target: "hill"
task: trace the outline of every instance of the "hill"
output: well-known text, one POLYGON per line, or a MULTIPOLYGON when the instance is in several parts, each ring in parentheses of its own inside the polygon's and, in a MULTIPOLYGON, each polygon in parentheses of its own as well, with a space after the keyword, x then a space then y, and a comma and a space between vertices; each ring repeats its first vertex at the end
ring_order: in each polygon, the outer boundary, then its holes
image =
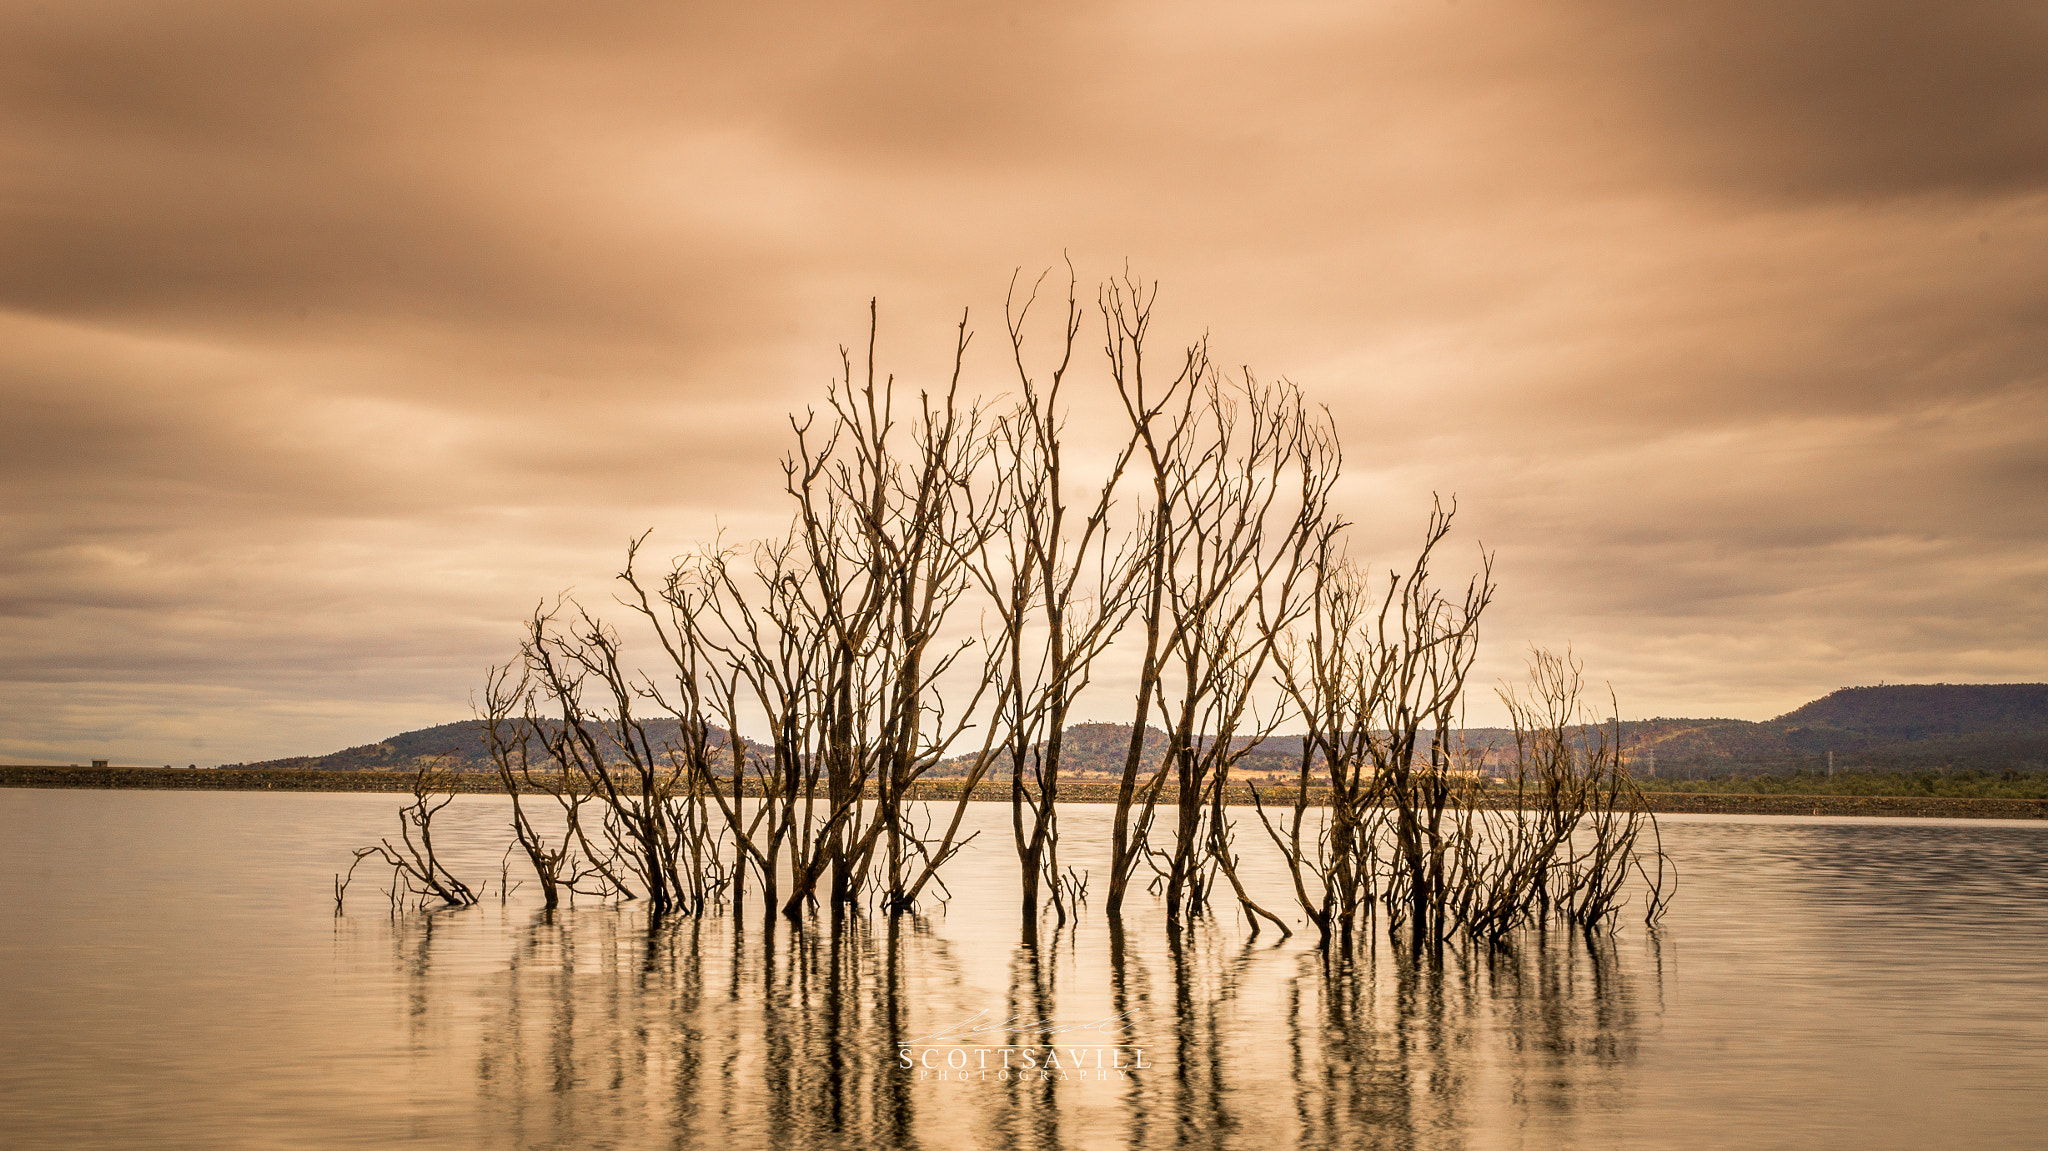
MULTIPOLYGON (((245 764, 232 764, 225 767, 259 770, 374 771, 412 770, 429 761, 439 760, 441 769, 460 771, 493 771, 479 721, 472 719, 396 734, 376 743, 358 746, 320 756, 293 757, 245 764)), ((645 721, 647 735, 657 746, 676 737, 680 726, 673 719, 645 721)), ((713 728, 713 741, 722 744, 725 736, 723 729, 713 728)))
POLYGON ((1844 688, 1769 722, 1797 731, 1803 729, 1851 731, 1895 741, 1991 733, 2014 734, 2048 731, 2048 684, 1953 685, 1936 684, 1844 688))
POLYGON ((1630 754, 1645 768, 1654 763, 1658 774, 1750 773, 1824 769, 1831 752, 1838 770, 2048 770, 2048 684, 1930 685, 1846 687, 1769 721, 1657 719, 1623 725, 1630 754))
MULTIPOLYGON (((2048 771, 2048 683, 1982 685, 1890 685, 1844 688, 1771 720, 1657 718, 1622 723, 1625 752, 1640 775, 1668 778, 1823 771, 1832 752, 1837 771, 2048 771)), ((440 755, 456 770, 491 770, 477 722, 466 720, 394 735, 381 741, 320 756, 290 758, 236 766, 274 770, 407 770, 440 755)), ((1129 725, 1091 723, 1070 726, 1064 740, 1064 772, 1082 778, 1120 775, 1129 744, 1129 725)), ((1301 737, 1282 735, 1265 741, 1240 762, 1239 771, 1282 775, 1299 769, 1301 737)), ((1466 740, 1489 749, 1489 763, 1501 763, 1514 746, 1511 730, 1478 727, 1464 732, 1466 740)), ((932 770, 934 779, 966 774, 968 761, 957 756, 932 770)), ((1156 766, 1165 736, 1154 729, 1147 734, 1145 763, 1156 766)), ((675 737, 677 725, 668 720, 648 722, 649 735, 658 742, 675 737)))

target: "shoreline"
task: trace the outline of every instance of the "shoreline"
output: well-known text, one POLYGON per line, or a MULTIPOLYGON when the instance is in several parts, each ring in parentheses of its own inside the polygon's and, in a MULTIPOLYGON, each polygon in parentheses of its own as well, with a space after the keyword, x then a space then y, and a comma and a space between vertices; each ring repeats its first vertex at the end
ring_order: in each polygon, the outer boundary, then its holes
MULTIPOLYGON (((415 773, 116 767, 99 768, 44 765, 0 765, 0 787, 39 789, 259 791, 408 793, 415 773)), ((1821 816, 1881 816, 1913 818, 2048 819, 2048 800, 1963 798, 1918 796, 1821 796, 1645 792, 1646 810, 1658 814, 1821 816)), ((1117 792, 1116 784, 1096 779, 1064 782, 1059 798, 1070 803, 1112 803, 1117 792)), ((499 777, 485 773, 451 773, 440 790, 469 794, 503 794, 499 777)), ((960 783, 942 779, 914 784, 910 797, 924 801, 958 800, 960 783)), ((1292 806, 1291 790, 1261 789, 1260 796, 1268 805, 1292 806)), ((1008 794, 999 781, 984 781, 981 789, 990 801, 1001 802, 1008 794)), ((1250 804, 1250 794, 1237 785, 1230 802, 1250 804)), ((1170 792, 1161 799, 1162 806, 1173 800, 1170 792)))

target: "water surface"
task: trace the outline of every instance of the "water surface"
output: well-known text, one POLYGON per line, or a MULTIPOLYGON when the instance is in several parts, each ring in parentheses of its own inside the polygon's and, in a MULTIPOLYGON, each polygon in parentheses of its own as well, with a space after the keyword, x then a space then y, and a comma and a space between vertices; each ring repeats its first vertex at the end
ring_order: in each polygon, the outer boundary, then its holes
MULTIPOLYGON (((1953 821, 1664 817, 1665 841, 1684 877, 1680 895, 1659 931, 1631 922, 1615 936, 1529 935, 1507 955, 1457 948, 1419 955, 1376 932, 1353 955, 1327 961, 1301 939, 1251 938, 1237 918, 1198 922, 1176 939, 1145 909, 1116 938, 1097 913, 1022 946, 1004 807, 974 805, 984 836, 947 870, 952 896, 919 916, 854 922, 841 931, 766 929, 757 914, 650 925, 641 906, 591 904, 543 913, 527 885, 500 899, 504 800, 464 795, 443 817, 464 877, 492 883, 481 907, 392 916, 369 876, 335 917, 329 878, 353 847, 394 829, 398 797, 375 795, 0 790, 0 862, 10 890, 0 952, 0 1139, 8 1148, 653 1147, 946 1147, 1883 1148, 2039 1146, 2048 1058, 2048 825, 1953 821), (979 1018, 1129 1019, 1116 1041, 1143 1048, 1144 1069, 1042 1074, 941 1079, 903 1063, 908 1043, 979 1018)), ((1063 808, 1066 861, 1100 875, 1109 808, 1063 808)), ((1274 908, 1285 902, 1279 871, 1255 857, 1247 873, 1274 908)), ((1000 1027, 978 1043, 1036 1043, 1000 1027)))

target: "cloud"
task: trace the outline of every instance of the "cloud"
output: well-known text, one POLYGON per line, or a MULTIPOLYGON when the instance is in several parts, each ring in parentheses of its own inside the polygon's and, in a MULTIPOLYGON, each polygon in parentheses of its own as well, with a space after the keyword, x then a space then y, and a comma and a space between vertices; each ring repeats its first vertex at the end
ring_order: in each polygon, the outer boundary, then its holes
POLYGON ((1620 60, 1621 82, 1642 95, 1629 113, 1637 123, 1667 125, 1674 144, 1663 152, 1678 177, 1769 199, 1892 197, 1907 195, 1993 195, 2040 189, 2048 171, 2048 81, 2039 64, 2048 51, 2048 18, 2030 5, 1999 3, 1936 5, 1891 0, 1883 3, 1749 3, 1671 6, 1649 12, 1619 3, 1584 4, 1576 14, 1588 26, 1606 29, 1607 46, 1620 60))
MULTIPOLYGON (((2040 594, 2048 230, 2048 21, 2026 5, 1509 3, 985 5, 404 5, 360 2, 15 5, 0 22, 0 376, 1 755, 179 760, 195 727, 221 760, 319 750, 454 716, 535 600, 571 585, 601 602, 624 540, 653 525, 669 553, 716 531, 754 535, 780 523, 785 413, 813 403, 881 297, 881 360, 911 383, 941 378, 962 306, 974 309, 973 387, 1009 387, 993 336, 1008 275, 1074 258, 1086 280, 1130 269, 1161 282, 1160 347, 1208 333, 1223 360, 1299 381, 1344 430, 1358 553, 1395 558, 1413 545, 1431 491, 1460 494, 1463 538, 1497 549, 1502 579, 1485 674, 1513 674, 1522 642, 1574 643, 1630 710, 1773 715, 1844 682, 2036 677, 2048 635, 2040 594)), ((1115 425, 1096 373, 1074 390, 1077 438, 1093 444, 1115 425)))

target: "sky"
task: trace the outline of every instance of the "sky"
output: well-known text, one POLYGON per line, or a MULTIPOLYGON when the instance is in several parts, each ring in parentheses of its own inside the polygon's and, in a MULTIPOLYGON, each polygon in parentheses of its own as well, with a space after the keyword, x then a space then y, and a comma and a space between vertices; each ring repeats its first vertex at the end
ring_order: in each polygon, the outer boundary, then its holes
MULTIPOLYGON (((1331 412, 1347 452, 1339 498, 1361 557, 1399 562, 1419 541, 1433 492, 1459 501, 1446 577, 1491 551, 1500 592, 1486 619, 1470 721, 1498 719, 1483 687, 1518 674, 1530 644, 1571 649, 1627 716, 1771 717, 1843 685, 2048 679, 2048 10, 2031 3, 1760 2, 764 3, 0 2, 0 762, 216 763, 320 753, 467 716, 486 667, 513 655, 525 613, 565 589, 603 608, 627 539, 651 528, 656 553, 777 529, 788 413, 815 405, 878 300, 881 360, 912 384, 941 382, 963 308, 973 329, 968 387, 1004 392, 1001 309, 1011 277, 1073 262, 1083 294, 1124 271, 1159 286, 1155 347, 1206 337, 1219 360, 1294 381, 1331 412)), ((1109 393, 1087 328, 1074 389, 1078 429, 1109 393)))

